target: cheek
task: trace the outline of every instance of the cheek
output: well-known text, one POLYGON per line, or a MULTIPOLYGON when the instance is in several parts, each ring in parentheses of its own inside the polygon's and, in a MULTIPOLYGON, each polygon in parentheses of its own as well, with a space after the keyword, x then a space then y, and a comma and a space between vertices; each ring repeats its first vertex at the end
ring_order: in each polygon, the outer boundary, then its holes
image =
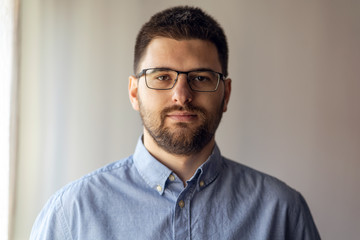
POLYGON ((139 105, 141 113, 146 117, 151 118, 155 118, 159 116, 162 109, 164 108, 166 101, 165 101, 158 96, 155 95, 147 92, 144 94, 139 94, 139 105))
POLYGON ((143 104, 146 105, 149 110, 159 110, 163 109, 168 106, 171 102, 171 99, 168 93, 170 93, 169 92, 157 90, 145 89, 141 89, 140 94, 142 101, 143 99, 143 104))
POLYGON ((198 105, 206 109, 209 113, 218 112, 219 108, 222 107, 223 98, 224 98, 223 94, 219 95, 213 96, 215 95, 210 95, 206 97, 199 99, 199 101, 194 105, 198 105))

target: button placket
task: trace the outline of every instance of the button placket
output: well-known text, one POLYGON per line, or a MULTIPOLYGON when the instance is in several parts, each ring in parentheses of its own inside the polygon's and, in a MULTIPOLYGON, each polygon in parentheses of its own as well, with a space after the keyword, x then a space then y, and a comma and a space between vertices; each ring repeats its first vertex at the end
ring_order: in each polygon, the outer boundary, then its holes
POLYGON ((175 208, 174 229, 174 239, 188 239, 189 235, 189 220, 190 222, 189 215, 189 202, 190 201, 186 200, 185 196, 181 196, 185 198, 178 200, 175 208))
POLYGON ((192 182, 192 183, 189 182, 187 186, 178 197, 178 199, 175 206, 174 227, 174 239, 189 239, 191 234, 191 226, 190 228, 191 222, 190 216, 191 206, 191 200, 196 188, 196 183, 192 182))

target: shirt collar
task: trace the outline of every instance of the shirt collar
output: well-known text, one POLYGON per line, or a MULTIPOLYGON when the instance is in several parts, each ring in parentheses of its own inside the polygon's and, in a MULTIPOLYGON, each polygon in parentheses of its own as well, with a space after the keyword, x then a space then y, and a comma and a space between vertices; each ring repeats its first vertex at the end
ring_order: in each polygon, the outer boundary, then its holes
POLYGON ((204 188, 213 182, 222 170, 223 166, 223 161, 220 150, 217 145, 216 143, 215 145, 211 155, 208 158, 197 170, 193 176, 189 181, 196 181, 197 183, 197 189, 200 190, 204 188))
POLYGON ((147 150, 144 145, 142 141, 142 137, 140 137, 137 144, 133 157, 135 165, 140 174, 148 185, 152 188, 156 190, 161 194, 163 193, 165 186, 166 181, 172 171, 165 166, 154 158, 147 150))
MULTIPOLYGON (((142 137, 140 137, 137 144, 133 157, 135 165, 140 174, 148 185, 153 189, 157 190, 161 194, 163 194, 165 187, 166 182, 172 171, 153 157, 148 151, 145 147, 142 141, 142 137)), ((222 159, 220 151, 216 143, 212 153, 207 160, 197 170, 193 176, 188 182, 197 181, 198 191, 204 188, 208 185, 215 180, 222 168, 222 159)))

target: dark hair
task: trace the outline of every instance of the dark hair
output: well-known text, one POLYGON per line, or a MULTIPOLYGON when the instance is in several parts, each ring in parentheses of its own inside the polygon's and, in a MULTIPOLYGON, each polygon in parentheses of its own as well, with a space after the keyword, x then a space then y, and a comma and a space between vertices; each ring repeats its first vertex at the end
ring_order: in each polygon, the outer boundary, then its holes
POLYGON ((149 43, 156 37, 165 37, 178 40, 193 39, 207 40, 213 43, 217 49, 222 69, 222 72, 226 77, 228 73, 228 47, 226 37, 223 30, 217 21, 199 8, 186 6, 178 6, 180 7, 175 7, 164 10, 152 16, 148 22, 143 25, 137 36, 136 40, 134 58, 134 71, 135 75, 139 71, 138 66, 142 58, 149 43))

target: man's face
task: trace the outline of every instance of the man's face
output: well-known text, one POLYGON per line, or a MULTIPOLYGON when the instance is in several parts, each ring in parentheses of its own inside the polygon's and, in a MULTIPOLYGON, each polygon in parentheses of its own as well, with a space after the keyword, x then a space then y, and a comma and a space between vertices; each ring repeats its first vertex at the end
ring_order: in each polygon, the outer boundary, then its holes
MULTIPOLYGON (((198 152, 206 146, 210 141, 214 141, 214 135, 222 116, 222 113, 227 110, 227 105, 230 93, 230 79, 220 82, 219 87, 215 92, 193 92, 187 83, 186 74, 180 74, 177 82, 173 88, 169 90, 155 90, 147 88, 144 77, 140 77, 139 81, 134 77, 130 77, 129 92, 131 101, 134 108, 139 111, 141 116, 144 127, 144 137, 150 137, 156 142, 159 147, 172 154, 183 155, 190 155, 198 152)), ((221 72, 221 68, 216 47, 211 42, 200 40, 185 40, 179 41, 167 38, 155 38, 150 43, 140 65, 140 69, 153 68, 167 68, 180 71, 188 71, 200 69, 210 69, 217 72, 221 72)))

